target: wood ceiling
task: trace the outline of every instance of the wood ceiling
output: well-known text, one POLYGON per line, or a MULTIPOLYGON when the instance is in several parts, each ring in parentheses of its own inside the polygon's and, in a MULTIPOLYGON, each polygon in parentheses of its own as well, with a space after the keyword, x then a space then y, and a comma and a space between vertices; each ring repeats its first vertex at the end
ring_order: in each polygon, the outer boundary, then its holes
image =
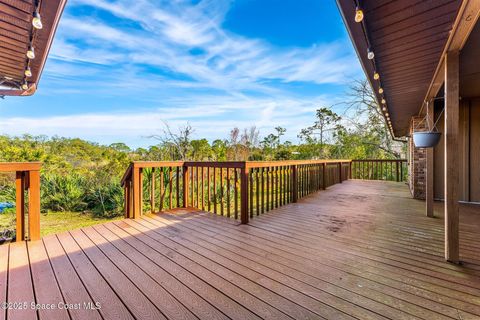
POLYGON ((0 0, 0 95, 32 95, 36 90, 60 17, 67 0, 0 0), (37 3, 39 6, 39 11, 43 25, 43 29, 34 29, 32 25, 33 16, 37 3), (35 52, 35 58, 29 61, 26 54, 31 42, 35 52), (24 74, 29 63, 33 75, 27 79, 24 74), (23 90, 20 86, 26 78, 30 86, 27 90, 23 90))
POLYGON ((359 4, 364 12, 364 26, 354 21, 355 10, 357 5, 355 0, 337 0, 338 5, 365 72, 377 96, 377 100, 381 102, 382 96, 378 92, 379 85, 383 86, 385 98, 392 123, 394 136, 399 137, 407 135, 411 117, 418 114, 446 44, 462 0, 359 0, 359 4), (375 55, 374 59, 375 65, 367 58, 368 40, 375 55), (380 75, 380 81, 374 80, 373 75, 376 70, 380 75))

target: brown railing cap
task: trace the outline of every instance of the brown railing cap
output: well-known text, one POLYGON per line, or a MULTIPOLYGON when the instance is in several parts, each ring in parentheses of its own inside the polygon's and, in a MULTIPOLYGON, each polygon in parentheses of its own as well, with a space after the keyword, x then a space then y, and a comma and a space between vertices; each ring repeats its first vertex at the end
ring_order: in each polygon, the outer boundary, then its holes
POLYGON ((40 162, 0 162, 0 172, 4 172, 25 171, 38 171, 42 168, 42 163, 40 162))

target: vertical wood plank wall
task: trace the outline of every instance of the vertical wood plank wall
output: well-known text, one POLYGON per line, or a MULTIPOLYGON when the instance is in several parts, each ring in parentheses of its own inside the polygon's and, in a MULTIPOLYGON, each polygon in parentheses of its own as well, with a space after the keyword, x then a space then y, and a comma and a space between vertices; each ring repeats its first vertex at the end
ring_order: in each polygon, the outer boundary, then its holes
MULTIPOLYGON (((459 106, 459 149, 458 153, 459 159, 459 199, 463 201, 480 202, 480 165, 480 140, 474 137, 480 137, 480 99, 476 99, 461 99, 459 106)), ((443 134, 439 143, 433 150, 434 156, 434 198, 440 200, 444 200, 444 158, 445 142, 443 134)), ((444 133, 444 127, 445 117, 441 115, 437 125, 439 131, 444 133)), ((435 118, 437 120, 443 107, 443 100, 441 104, 435 107, 435 118)))

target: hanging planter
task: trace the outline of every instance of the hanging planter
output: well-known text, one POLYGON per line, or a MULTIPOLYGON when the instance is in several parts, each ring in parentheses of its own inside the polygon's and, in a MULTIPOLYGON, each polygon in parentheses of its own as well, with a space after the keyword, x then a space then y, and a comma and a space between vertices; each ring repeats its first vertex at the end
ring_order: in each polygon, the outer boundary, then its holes
POLYGON ((416 148, 428 148, 435 147, 439 142, 441 137, 441 133, 439 132, 414 132, 413 135, 413 140, 416 148))
POLYGON ((435 123, 431 124, 429 121, 430 118, 428 112, 429 108, 428 107, 428 101, 427 103, 427 113, 425 117, 417 126, 421 124, 425 120, 427 123, 428 131, 423 131, 413 132, 413 139, 415 147, 420 148, 432 148, 436 146, 439 142, 441 138, 441 134, 437 129, 436 125, 440 118, 443 112, 443 109, 435 123))

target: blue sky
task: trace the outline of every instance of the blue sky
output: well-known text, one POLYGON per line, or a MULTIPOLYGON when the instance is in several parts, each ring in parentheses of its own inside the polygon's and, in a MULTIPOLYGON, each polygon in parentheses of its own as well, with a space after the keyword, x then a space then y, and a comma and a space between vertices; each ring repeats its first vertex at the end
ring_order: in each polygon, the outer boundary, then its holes
POLYGON ((196 138, 205 137, 210 140, 227 137, 230 130, 236 126, 242 128, 256 125, 264 136, 280 125, 287 128, 287 138, 294 141, 298 131, 312 123, 315 109, 321 106, 331 106, 342 99, 352 78, 362 78, 362 71, 342 22, 334 0, 190 0, 157 1, 153 0, 69 0, 57 32, 37 93, 32 97, 8 97, 0 102, 0 133, 15 135, 26 133, 79 137, 106 144, 122 141, 134 147, 150 145, 156 143, 148 135, 161 133, 165 123, 174 129, 189 122, 194 128, 196 138))

